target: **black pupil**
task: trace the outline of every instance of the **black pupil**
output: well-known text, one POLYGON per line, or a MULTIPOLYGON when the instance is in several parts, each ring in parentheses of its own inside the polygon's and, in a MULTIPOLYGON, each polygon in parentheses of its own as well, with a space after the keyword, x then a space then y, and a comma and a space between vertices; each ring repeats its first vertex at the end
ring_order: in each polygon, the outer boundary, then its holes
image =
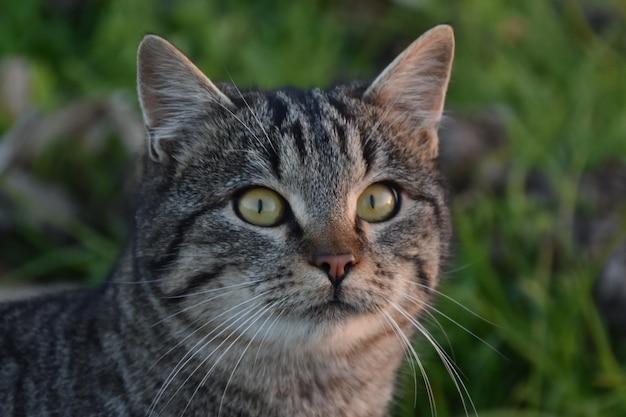
POLYGON ((371 194, 370 193, 369 199, 371 208, 374 209, 375 207, 375 199, 373 195, 371 194))
POLYGON ((257 206, 258 210, 258 214, 260 214, 263 208, 263 203, 262 199, 259 199, 258 202, 257 206))

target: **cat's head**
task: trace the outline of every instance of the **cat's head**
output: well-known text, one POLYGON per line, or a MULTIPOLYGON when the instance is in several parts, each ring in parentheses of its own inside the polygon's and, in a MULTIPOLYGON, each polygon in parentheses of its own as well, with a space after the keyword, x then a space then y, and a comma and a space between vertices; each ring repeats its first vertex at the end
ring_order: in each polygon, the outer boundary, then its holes
POLYGON ((439 26, 422 35, 399 56, 371 83, 340 85, 324 90, 281 89, 272 91, 240 90, 230 84, 213 84, 183 54, 162 38, 150 34, 143 39, 138 52, 138 89, 148 136, 148 150, 136 225, 135 262, 141 274, 171 313, 208 330, 222 326, 251 336, 265 332, 265 338, 322 338, 338 331, 359 335, 392 329, 390 320, 405 324, 420 313, 437 283, 442 263, 447 254, 451 230, 445 187, 435 164, 438 152, 437 134, 450 72, 454 43, 451 27, 439 26))

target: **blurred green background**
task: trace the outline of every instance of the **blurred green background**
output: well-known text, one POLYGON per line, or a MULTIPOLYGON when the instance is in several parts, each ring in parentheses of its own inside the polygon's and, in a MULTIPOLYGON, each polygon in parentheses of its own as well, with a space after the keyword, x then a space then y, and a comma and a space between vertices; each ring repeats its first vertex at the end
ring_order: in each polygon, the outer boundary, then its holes
MULTIPOLYGON (((0 3, 0 283, 6 293, 19 284, 62 282, 96 284, 109 272, 128 233, 133 201, 134 156, 141 148, 141 126, 135 95, 135 52, 144 32, 163 34, 185 52, 213 79, 270 88, 288 84, 306 87, 355 78, 372 78, 412 40, 437 23, 451 23, 456 32, 457 52, 448 98, 448 118, 442 130, 442 164, 451 181, 455 219, 455 257, 447 268, 433 315, 425 318, 431 332, 455 362, 466 391, 459 392, 435 350, 423 337, 415 341, 434 393, 436 414, 443 416, 478 415, 483 417, 626 416, 626 250, 618 251, 626 238, 626 3, 616 0, 441 1, 425 0, 277 1, 20 0, 0 3)), ((408 365, 401 374, 395 416, 430 416, 432 411, 421 375, 414 378, 408 365)))

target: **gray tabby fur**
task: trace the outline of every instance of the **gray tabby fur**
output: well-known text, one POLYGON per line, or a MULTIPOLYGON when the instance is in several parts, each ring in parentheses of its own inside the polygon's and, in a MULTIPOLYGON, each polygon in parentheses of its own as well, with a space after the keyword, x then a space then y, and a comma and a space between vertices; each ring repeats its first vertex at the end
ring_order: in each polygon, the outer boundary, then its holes
POLYGON ((436 167, 438 127, 453 54, 452 28, 440 25, 420 37, 372 83, 340 85, 328 89, 257 91, 241 91, 229 84, 214 85, 188 59, 166 41, 151 34, 143 39, 138 52, 138 88, 149 140, 133 234, 110 279, 98 289, 46 297, 0 306, 0 416, 381 416, 387 414, 396 374, 418 324, 417 317, 426 309, 448 251, 451 228, 444 183, 436 167), (240 220, 233 206, 240 190, 257 185, 275 190, 290 204, 286 220, 275 227, 258 227, 240 220), (356 217, 356 200, 366 187, 375 182, 392 183, 399 190, 400 208, 396 215, 383 223, 368 223, 356 217), (325 272, 311 261, 318 253, 353 253, 356 259, 339 289, 333 288, 325 272))

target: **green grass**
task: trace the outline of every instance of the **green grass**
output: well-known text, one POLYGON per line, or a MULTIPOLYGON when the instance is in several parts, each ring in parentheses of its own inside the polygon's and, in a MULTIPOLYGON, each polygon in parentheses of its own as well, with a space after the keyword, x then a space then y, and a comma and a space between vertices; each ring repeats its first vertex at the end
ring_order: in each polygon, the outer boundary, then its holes
MULTIPOLYGON (((626 213, 613 239, 592 253, 576 244, 572 231, 576 210, 583 208, 593 215, 596 207, 578 188, 580 177, 611 161, 626 162, 626 56, 625 7, 617 0, 586 3, 608 8, 617 22, 598 35, 585 23, 580 2, 531 0, 526 2, 413 2, 424 6, 400 6, 372 0, 360 3, 324 2, 234 1, 227 6, 198 0, 177 3, 115 0, 91 2, 71 19, 52 10, 41 13, 39 0, 25 0, 5 5, 0 20, 0 53, 26 55, 34 64, 33 103, 49 112, 78 97, 98 97, 120 89, 134 95, 135 49, 144 32, 163 34, 183 48, 214 80, 234 80, 237 84, 270 87, 286 84, 306 86, 355 77, 372 77, 404 46, 430 26, 447 21, 455 25, 457 51, 448 102, 450 108, 470 112, 496 104, 506 108, 508 143, 488 160, 509 172, 503 190, 480 185, 454 198, 456 256, 448 268, 441 291, 482 317, 478 318, 442 296, 438 298, 436 316, 444 330, 429 326, 442 346, 453 356, 480 417, 626 416, 626 348, 610 339, 591 297, 593 283, 617 238, 626 236, 626 213), (552 192, 547 196, 527 191, 527 173, 539 171, 552 192)), ((52 225, 55 233, 34 226, 20 206, 20 195, 0 178, 0 187, 16 205, 13 231, 1 232, 0 279, 49 280, 56 276, 97 281, 113 261, 127 231, 120 216, 107 210, 107 201, 115 201, 129 174, 130 159, 112 139, 108 147, 97 152, 75 146, 46 149, 28 168, 40 178, 51 178, 79 200, 83 210, 72 224, 52 225)), ((415 343, 427 367, 439 416, 464 416, 460 394, 434 352, 422 338, 415 343)), ((417 398, 406 367, 395 414, 402 417, 431 414, 425 389, 418 375, 417 398)), ((14 120, 4 114, 0 115, 0 132, 8 129, 14 120)))

